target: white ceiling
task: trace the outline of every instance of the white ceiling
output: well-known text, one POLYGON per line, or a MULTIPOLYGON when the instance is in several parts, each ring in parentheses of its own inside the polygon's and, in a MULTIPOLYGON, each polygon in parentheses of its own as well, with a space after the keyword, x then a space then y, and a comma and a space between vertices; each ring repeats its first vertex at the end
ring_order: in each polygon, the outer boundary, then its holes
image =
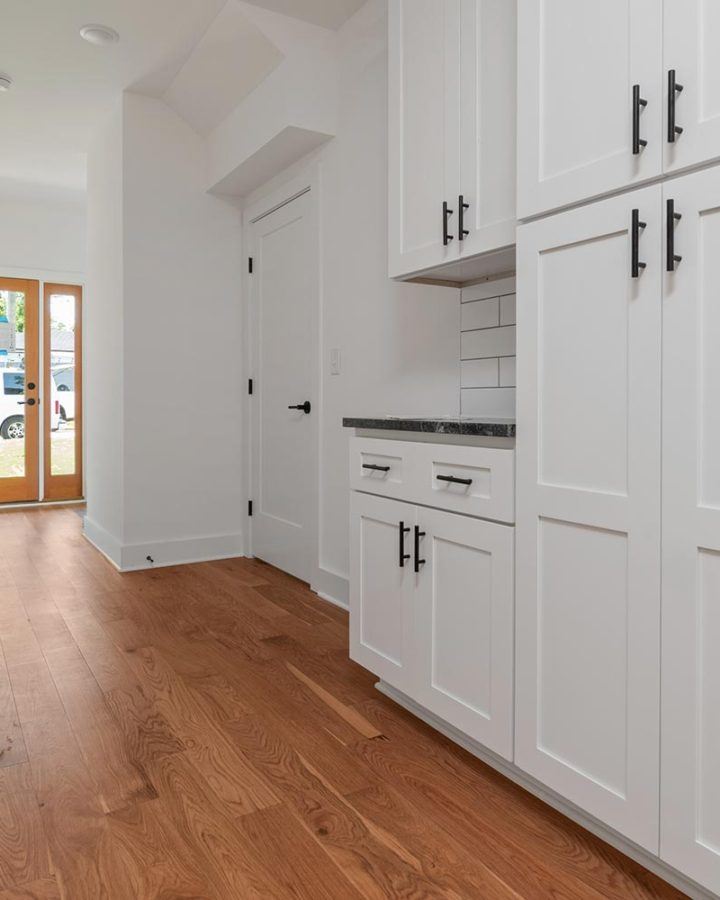
POLYGON ((364 4, 365 0, 247 0, 253 5, 261 7, 292 17, 300 19, 328 28, 337 29, 364 4))
POLYGON ((250 5, 240 0, 0 0, 0 70, 15 79, 11 91, 0 94, 0 190, 31 188, 35 193, 44 186, 53 193, 83 191, 85 180, 85 157, 94 128, 127 88, 163 98, 202 134, 217 124, 283 59, 283 28, 278 13, 291 17, 298 27, 289 32, 302 36, 313 24, 336 29, 363 4, 364 0, 250 0, 250 5), (80 26, 90 23, 109 25, 120 33, 120 43, 105 48, 88 44, 78 36, 80 26))

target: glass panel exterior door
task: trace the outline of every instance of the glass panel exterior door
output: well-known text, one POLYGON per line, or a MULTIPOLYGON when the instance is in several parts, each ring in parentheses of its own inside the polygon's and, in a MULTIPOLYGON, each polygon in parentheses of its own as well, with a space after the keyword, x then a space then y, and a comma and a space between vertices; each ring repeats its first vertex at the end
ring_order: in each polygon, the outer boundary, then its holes
POLYGON ((0 278, 0 503, 6 503, 37 500, 39 472, 38 459, 39 437, 38 344, 39 283, 32 280, 0 278))
POLYGON ((45 436, 44 497, 50 500, 68 500, 82 498, 82 358, 81 347, 82 289, 77 286, 46 283, 44 287, 44 306, 45 436))

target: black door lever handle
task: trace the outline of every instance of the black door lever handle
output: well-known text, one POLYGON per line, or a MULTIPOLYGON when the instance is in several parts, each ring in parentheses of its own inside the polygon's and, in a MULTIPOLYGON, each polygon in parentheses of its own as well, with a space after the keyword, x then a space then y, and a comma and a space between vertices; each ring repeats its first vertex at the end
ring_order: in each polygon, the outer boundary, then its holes
POLYGON ((311 410, 311 405, 310 401, 306 401, 302 404, 292 405, 288 406, 288 409, 294 410, 298 410, 302 411, 306 414, 310 414, 311 410))

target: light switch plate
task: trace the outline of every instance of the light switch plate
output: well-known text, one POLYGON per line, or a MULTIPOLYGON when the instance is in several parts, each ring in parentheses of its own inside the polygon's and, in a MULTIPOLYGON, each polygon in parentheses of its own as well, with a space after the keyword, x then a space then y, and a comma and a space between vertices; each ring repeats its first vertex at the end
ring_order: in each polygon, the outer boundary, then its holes
POLYGON ((331 349, 330 354, 330 375, 341 375, 341 354, 339 349, 331 349))

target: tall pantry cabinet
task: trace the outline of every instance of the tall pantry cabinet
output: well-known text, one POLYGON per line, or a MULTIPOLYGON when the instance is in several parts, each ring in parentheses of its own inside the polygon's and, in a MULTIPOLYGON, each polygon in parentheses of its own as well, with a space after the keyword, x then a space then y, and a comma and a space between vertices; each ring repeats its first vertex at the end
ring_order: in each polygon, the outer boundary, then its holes
POLYGON ((519 0, 519 216, 536 218, 518 228, 518 369, 516 661, 516 763, 540 781, 709 890, 720 894, 720 386, 720 169, 720 67, 714 48, 720 39, 720 5, 708 0, 615 0, 579 4, 573 0, 519 0))

